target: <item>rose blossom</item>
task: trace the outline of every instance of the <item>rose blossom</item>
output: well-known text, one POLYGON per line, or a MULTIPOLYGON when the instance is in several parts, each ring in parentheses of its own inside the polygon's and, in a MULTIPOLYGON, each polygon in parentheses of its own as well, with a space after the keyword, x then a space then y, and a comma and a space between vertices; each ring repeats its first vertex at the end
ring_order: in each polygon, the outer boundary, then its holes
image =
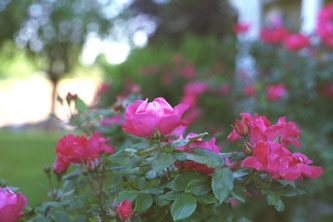
POLYGON ((286 36, 283 41, 283 46, 288 50, 292 51, 296 51, 306 47, 310 44, 310 41, 308 37, 302 34, 293 34, 286 36))
POLYGON ((102 133, 98 132, 94 132, 89 138, 86 138, 85 135, 79 136, 75 136, 71 134, 66 135, 61 138, 60 139, 57 144, 55 151, 58 155, 58 158, 61 158, 69 162, 73 163, 90 162, 96 159, 100 159, 100 153, 102 152, 113 153, 113 147, 109 145, 105 144, 108 140, 108 139, 100 137, 102 133))
POLYGON ((268 44, 278 43, 282 42, 285 37, 289 34, 289 31, 286 29, 282 27, 278 27, 276 28, 263 28, 260 33, 260 37, 262 41, 268 44))
POLYGON ((249 143, 253 144, 259 141, 273 141, 278 140, 281 145, 285 146, 289 144, 294 144, 297 148, 300 144, 298 140, 301 132, 298 128, 294 122, 286 122, 286 117, 284 116, 279 118, 277 123, 271 125, 270 121, 264 116, 260 116, 256 113, 253 117, 248 113, 241 113, 242 118, 240 121, 235 119, 234 128, 227 138, 230 142, 231 141, 247 136, 249 137, 249 143))
POLYGON ((129 200, 126 199, 122 201, 118 206, 116 210, 116 214, 120 215, 119 216, 121 221, 125 221, 127 219, 132 217, 133 213, 131 203, 129 200))
POLYGON ((251 97, 255 96, 256 92, 256 90, 254 86, 252 85, 246 85, 243 87, 243 91, 246 96, 251 97))
POLYGON ((171 106, 164 98, 160 97, 159 98, 155 98, 152 102, 148 102, 148 99, 144 100, 138 100, 133 103, 128 105, 125 111, 125 121, 122 126, 124 131, 140 137, 151 137, 157 133, 163 136, 171 135, 173 131, 179 127, 183 127, 185 124, 181 119, 183 113, 187 110, 189 106, 181 103, 173 108, 171 106))
POLYGON ((236 23, 238 24, 234 24, 233 27, 233 32, 237 34, 240 34, 248 32, 248 29, 249 31, 251 25, 248 23, 236 23))
POLYGON ((61 175, 67 171, 69 167, 70 163, 67 159, 65 159, 61 156, 57 156, 55 161, 53 165, 53 172, 59 175, 61 175))
POLYGON ((297 180, 298 178, 303 179, 303 177, 316 178, 320 176, 322 172, 322 168, 317 166, 307 166, 314 161, 309 160, 308 157, 303 154, 299 153, 292 153, 287 149, 280 144, 275 142, 259 141, 254 144, 253 155, 247 157, 242 161, 241 166, 244 167, 249 167, 258 170, 263 170, 271 174, 273 179, 297 180))
POLYGON ((13 222, 19 219, 23 214, 22 210, 27 204, 27 200, 25 196, 20 192, 16 193, 16 194, 8 187, 5 189, 0 187, 0 221, 3 222, 13 222))
POLYGON ((267 99, 271 101, 278 100, 282 98, 286 93, 286 87, 284 83, 281 83, 277 84, 271 84, 267 86, 267 99))
POLYGON ((329 3, 331 4, 328 4, 320 10, 317 17, 316 32, 316 33, 320 38, 323 44, 332 48, 333 48, 333 22, 332 24, 333 16, 333 3, 329 3))

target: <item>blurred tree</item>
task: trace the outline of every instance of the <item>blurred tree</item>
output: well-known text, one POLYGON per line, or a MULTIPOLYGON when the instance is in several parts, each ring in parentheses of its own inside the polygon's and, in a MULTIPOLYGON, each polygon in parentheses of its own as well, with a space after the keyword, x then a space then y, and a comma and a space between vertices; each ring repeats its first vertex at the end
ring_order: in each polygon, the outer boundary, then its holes
POLYGON ((141 14, 145 15, 157 24, 156 29, 152 36, 151 34, 150 43, 159 43, 167 39, 172 41, 172 43, 180 43, 185 34, 189 32, 199 36, 203 36, 212 35, 220 38, 225 34, 230 33, 232 24, 236 21, 236 13, 230 6, 227 0, 212 0, 208 1, 202 0, 136 0, 124 11, 123 16, 126 17, 134 17, 141 14))
POLYGON ((116 1, 110 0, 101 1, 97 0, 37 0, 15 1, 6 0, 0 3, 0 28, 5 31, 0 33, 0 44, 8 39, 13 38, 18 46, 27 50, 29 57, 38 61, 38 66, 45 71, 53 85, 51 113, 54 113, 57 85, 59 81, 64 75, 69 73, 78 63, 79 56, 86 41, 89 35, 94 35, 100 37, 107 36, 112 25, 112 18, 118 14, 119 6, 116 1))

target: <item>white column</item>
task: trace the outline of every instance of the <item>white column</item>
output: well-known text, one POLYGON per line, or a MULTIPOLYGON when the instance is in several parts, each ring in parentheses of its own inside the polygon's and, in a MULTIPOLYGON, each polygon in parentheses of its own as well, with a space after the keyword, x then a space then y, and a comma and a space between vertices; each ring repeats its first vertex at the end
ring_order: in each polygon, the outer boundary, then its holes
POLYGON ((250 23, 251 25, 250 30, 244 35, 245 39, 251 41, 256 40, 258 39, 261 27, 261 11, 262 9, 261 4, 262 6, 261 0, 229 0, 229 4, 238 11, 238 22, 241 23, 250 23))
POLYGON ((306 34, 313 34, 315 30, 316 21, 318 12, 322 6, 322 0, 302 0, 301 5, 301 23, 300 32, 306 34))

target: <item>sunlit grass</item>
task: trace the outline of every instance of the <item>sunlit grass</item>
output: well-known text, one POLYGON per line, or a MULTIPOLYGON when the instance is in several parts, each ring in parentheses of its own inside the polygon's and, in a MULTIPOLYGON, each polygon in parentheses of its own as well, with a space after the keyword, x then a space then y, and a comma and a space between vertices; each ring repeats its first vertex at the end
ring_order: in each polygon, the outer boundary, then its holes
POLYGON ((43 166, 47 164, 51 166, 55 159, 54 149, 58 140, 64 133, 62 132, 53 133, 37 131, 21 132, 11 132, 3 130, 0 130, 0 178, 5 180, 7 184, 12 187, 16 187, 27 197, 29 206, 33 206, 47 199, 47 192, 49 188, 47 178, 43 170, 43 166))

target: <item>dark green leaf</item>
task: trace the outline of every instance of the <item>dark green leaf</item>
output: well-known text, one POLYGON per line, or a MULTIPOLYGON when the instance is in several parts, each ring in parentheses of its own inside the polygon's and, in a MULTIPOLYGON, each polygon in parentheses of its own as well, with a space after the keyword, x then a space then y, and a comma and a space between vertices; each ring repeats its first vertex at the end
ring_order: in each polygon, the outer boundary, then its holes
POLYGON ((305 191, 289 186, 283 189, 283 196, 290 197, 292 197, 302 195, 306 193, 305 191))
POLYGON ((77 96, 75 99, 75 106, 78 112, 80 113, 84 113, 88 111, 88 107, 82 99, 81 99, 77 96))
POLYGON ((212 183, 212 189, 215 196, 220 203, 221 203, 227 199, 233 188, 233 182, 234 180, 233 175, 230 169, 228 168, 216 168, 213 174, 212 183))
POLYGON ((154 203, 158 205, 159 206, 164 206, 168 204, 169 204, 169 202, 165 197, 165 195, 158 195, 154 197, 154 203))
POLYGON ((279 193, 275 192, 272 192, 267 195, 267 201, 269 205, 273 205, 278 212, 280 212, 284 211, 284 204, 281 198, 279 193))
POLYGON ((167 187, 175 191, 184 191, 186 187, 189 182, 190 181, 197 178, 201 178, 202 175, 200 173, 194 172, 185 172, 187 173, 183 173, 177 176, 171 181, 167 184, 167 187))
POLYGON ((117 199, 118 202, 120 202, 126 199, 127 199, 132 202, 134 201, 137 196, 140 192, 135 190, 131 190, 129 191, 122 191, 118 194, 117 199))
POLYGON ((237 199, 243 203, 245 203, 246 195, 246 190, 243 184, 240 183, 236 181, 234 183, 234 187, 231 193, 232 196, 237 199))
POLYGON ((160 171, 164 169, 174 163, 175 160, 172 154, 163 152, 161 152, 152 162, 152 166, 155 170, 159 172, 160 171))
POLYGON ((81 174, 81 170, 77 169, 78 170, 75 170, 69 173, 62 177, 63 180, 71 180, 76 178, 80 176, 81 174))
POLYGON ((171 214, 173 218, 174 222, 175 221, 189 217, 195 210, 197 205, 196 198, 189 194, 181 193, 183 194, 178 195, 171 207, 171 214))
POLYGON ((211 168, 215 168, 221 166, 223 166, 224 162, 221 156, 218 154, 206 149, 200 148, 192 148, 191 151, 193 155, 191 155, 187 158, 190 160, 193 160, 199 163, 205 164, 207 167, 211 168))
POLYGON ((212 193, 208 193, 208 194, 196 197, 198 203, 201 204, 207 205, 208 204, 216 203, 217 201, 217 199, 215 197, 212 193))
POLYGON ((72 220, 64 213, 56 211, 57 212, 51 212, 49 213, 49 217, 53 219, 55 221, 67 222, 71 222, 72 220))
POLYGON ((135 202, 135 206, 134 211, 137 212, 141 212, 145 211, 150 208, 153 202, 153 199, 151 195, 143 193, 141 193, 137 195, 135 202))
POLYGON ((211 183, 210 177, 204 175, 199 179, 195 179, 190 181, 187 185, 185 189, 186 194, 187 193, 190 193, 196 196, 200 196, 206 194, 211 191, 211 186, 210 181, 211 183))
POLYGON ((185 138, 186 139, 181 139, 175 140, 170 143, 169 143, 162 147, 162 151, 163 150, 167 152, 169 152, 175 150, 179 147, 187 145, 190 141, 189 139, 185 138))

